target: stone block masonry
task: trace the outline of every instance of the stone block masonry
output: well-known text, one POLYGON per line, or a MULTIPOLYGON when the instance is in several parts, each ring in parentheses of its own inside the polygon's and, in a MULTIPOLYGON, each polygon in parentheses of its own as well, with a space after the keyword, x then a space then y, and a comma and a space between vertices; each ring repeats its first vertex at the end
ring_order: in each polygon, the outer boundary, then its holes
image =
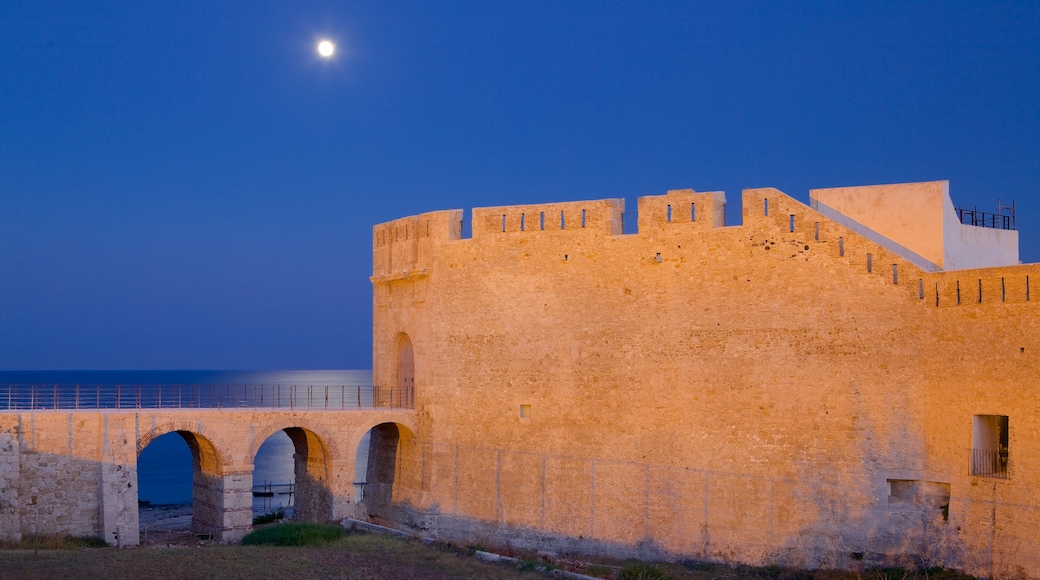
MULTIPOLYGON (((156 437, 175 432, 184 438, 192 452, 194 468, 193 532, 225 541, 239 540, 252 527, 252 461, 264 439, 283 429, 295 444, 297 518, 309 521, 333 521, 379 505, 355 506, 354 499, 355 458, 363 436, 374 428, 390 424, 396 432, 410 434, 416 430, 413 412, 405 410, 301 411, 258 409, 142 409, 138 410, 0 412, 0 539, 17 540, 33 534, 101 537, 114 546, 129 546, 139 544, 137 455, 156 437)), ((369 454, 377 472, 389 479, 371 482, 391 489, 387 502, 407 496, 401 488, 408 478, 396 471, 398 447, 388 443, 381 454, 369 454)))
POLYGON ((426 213, 374 227, 374 375, 377 385, 415 385, 418 449, 411 469, 419 469, 418 491, 397 507, 396 521, 445 537, 494 537, 524 546, 819 567, 852 567, 857 562, 946 565, 992 578, 1040 568, 1040 440, 1038 366, 1040 320, 1035 288, 1040 266, 1007 263, 1015 236, 963 230, 947 225, 948 185, 937 182, 864 188, 874 206, 896 198, 939 217, 931 230, 906 233, 905 215, 886 223, 883 208, 838 217, 836 210, 857 205, 856 188, 815 195, 829 204, 826 215, 770 187, 742 192, 743 226, 725 227, 720 214, 726 195, 679 190, 639 199, 639 233, 622 233, 623 199, 475 209, 471 238, 462 238, 461 210, 426 213), (1007 430, 981 443, 972 426, 975 416, 1007 417, 1007 430))

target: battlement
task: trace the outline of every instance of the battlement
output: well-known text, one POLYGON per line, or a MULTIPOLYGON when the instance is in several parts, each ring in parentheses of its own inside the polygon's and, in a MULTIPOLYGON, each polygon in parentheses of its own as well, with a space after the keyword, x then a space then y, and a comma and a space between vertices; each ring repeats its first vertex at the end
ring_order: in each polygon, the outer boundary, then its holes
MULTIPOLYGON (((931 182, 810 190, 810 207, 774 188, 744 189, 741 196, 743 225, 725 226, 725 192, 696 192, 692 189, 670 190, 664 195, 638 197, 638 238, 656 239, 662 236, 742 227, 746 230, 810 234, 814 243, 824 239, 839 240, 841 257, 845 255, 844 245, 862 240, 880 247, 867 252, 872 260, 888 253, 896 270, 904 264, 921 273, 1018 265, 1018 232, 962 224, 949 197, 947 181, 931 182)), ((545 232, 581 236, 624 236, 625 202, 624 198, 476 208, 472 212, 472 241, 464 237, 463 210, 435 211, 374 226, 373 239, 374 258, 373 279, 401 279, 418 275, 430 268, 434 245, 441 243, 467 243, 495 240, 518 240, 545 232)))
POLYGON ((618 235, 622 233, 622 222, 625 205, 624 199, 608 199, 602 200, 478 208, 473 209, 473 238, 505 233, 553 231, 569 231, 610 235, 618 235))

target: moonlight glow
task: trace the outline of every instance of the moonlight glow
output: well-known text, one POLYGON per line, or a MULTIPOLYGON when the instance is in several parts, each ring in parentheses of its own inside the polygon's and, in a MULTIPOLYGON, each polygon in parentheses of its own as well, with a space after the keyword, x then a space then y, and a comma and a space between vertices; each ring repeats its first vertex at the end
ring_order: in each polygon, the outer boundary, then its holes
POLYGON ((335 50, 335 45, 331 41, 327 40, 323 40, 317 45, 317 50, 320 56, 324 58, 330 58, 334 54, 335 50))

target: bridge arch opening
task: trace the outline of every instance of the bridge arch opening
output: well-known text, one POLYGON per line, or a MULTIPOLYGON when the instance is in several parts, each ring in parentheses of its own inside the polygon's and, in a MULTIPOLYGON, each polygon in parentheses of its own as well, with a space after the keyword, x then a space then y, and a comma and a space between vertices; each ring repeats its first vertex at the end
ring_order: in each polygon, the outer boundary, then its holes
MULTIPOLYGON (((291 510, 286 509, 286 515, 297 521, 323 522, 331 520, 333 515, 333 496, 331 488, 331 452, 322 437, 310 429, 294 426, 276 431, 266 438, 254 456, 254 515, 258 515, 258 507, 280 503, 276 498, 283 494, 282 498, 288 502, 291 498, 291 510), (282 479, 290 478, 291 487, 272 485, 270 489, 266 489, 264 479, 269 472, 282 479), (271 493, 270 501, 264 502, 267 498, 257 497, 257 493, 271 493), (274 471, 268 471, 267 467, 273 467, 274 471), (265 457, 261 450, 269 454, 265 457)), ((276 505, 268 513, 277 511, 276 505)))
POLYGON ((174 430, 141 441, 138 454, 138 471, 139 527, 141 540, 147 543, 187 540, 196 535, 220 537, 222 532, 223 480, 221 457, 216 448, 206 437, 190 431, 174 430), (144 506, 144 500, 157 507, 144 506), (179 509, 170 505, 185 506, 179 509), (190 511, 185 504, 190 503, 190 511))
POLYGON ((407 505, 418 505, 418 493, 421 487, 420 460, 421 450, 415 435, 408 427, 399 423, 387 422, 373 426, 362 438, 357 448, 355 481, 361 484, 363 491, 358 498, 370 516, 396 521, 407 505))

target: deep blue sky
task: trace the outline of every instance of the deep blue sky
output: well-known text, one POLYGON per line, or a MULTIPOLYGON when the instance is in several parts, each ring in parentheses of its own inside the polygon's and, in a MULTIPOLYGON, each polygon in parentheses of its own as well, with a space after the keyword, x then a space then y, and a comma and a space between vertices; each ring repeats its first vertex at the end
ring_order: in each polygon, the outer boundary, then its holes
POLYGON ((816 187, 949 179, 954 202, 994 211, 997 198, 1017 201, 1023 261, 1040 261, 1040 3, 840 2, 807 3, 389 2, 59 2, 6 0, 0 4, 0 369, 370 368, 371 362, 371 225, 433 209, 614 197, 634 198, 675 188, 724 191, 734 199, 744 187, 775 186, 802 200, 816 187), (330 63, 318 60, 314 45, 323 35, 338 41, 339 54, 330 63))

